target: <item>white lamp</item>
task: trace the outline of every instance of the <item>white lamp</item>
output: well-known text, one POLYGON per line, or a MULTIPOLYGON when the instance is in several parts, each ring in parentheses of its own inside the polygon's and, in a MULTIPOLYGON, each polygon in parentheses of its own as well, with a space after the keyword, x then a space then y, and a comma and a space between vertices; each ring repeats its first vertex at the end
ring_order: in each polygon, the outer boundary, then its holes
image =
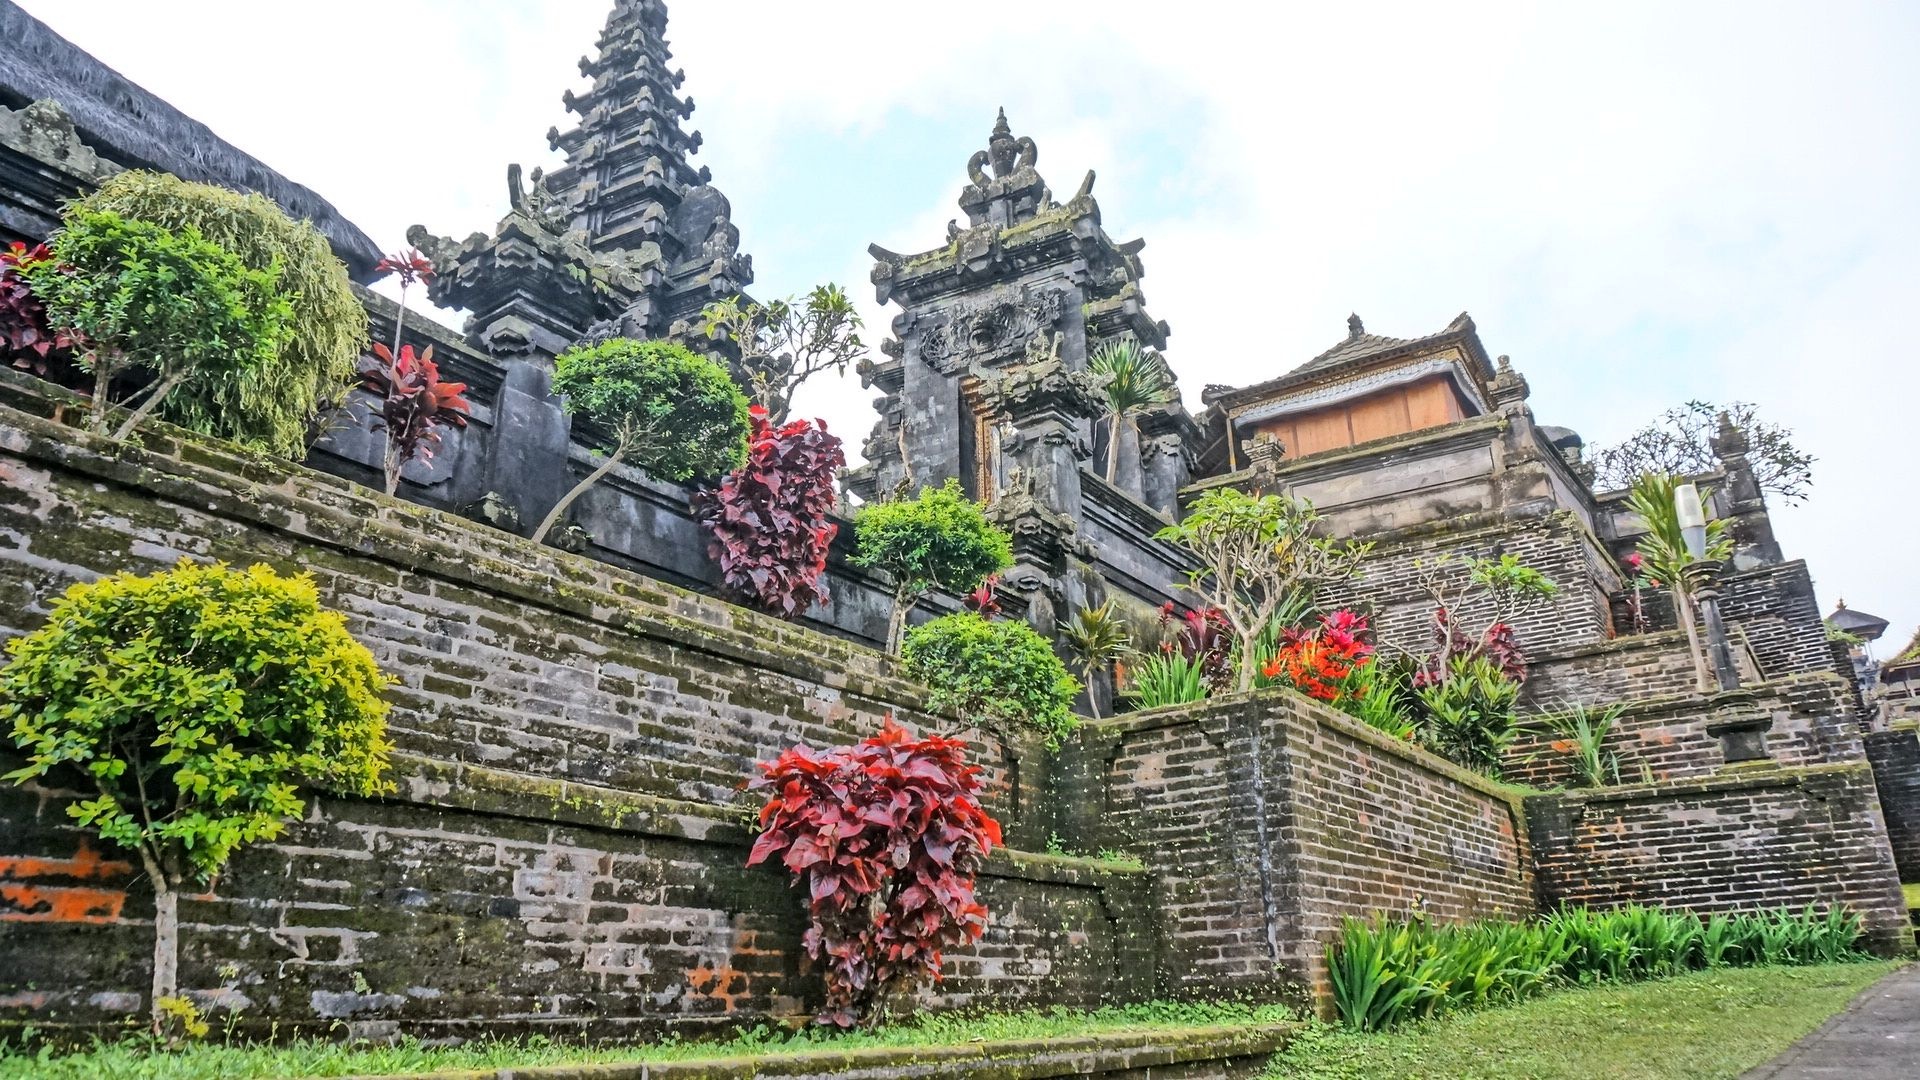
POLYGON ((1705 558, 1707 525, 1704 507, 1696 485, 1692 482, 1676 485, 1674 496, 1678 521, 1688 553, 1695 560, 1705 558))

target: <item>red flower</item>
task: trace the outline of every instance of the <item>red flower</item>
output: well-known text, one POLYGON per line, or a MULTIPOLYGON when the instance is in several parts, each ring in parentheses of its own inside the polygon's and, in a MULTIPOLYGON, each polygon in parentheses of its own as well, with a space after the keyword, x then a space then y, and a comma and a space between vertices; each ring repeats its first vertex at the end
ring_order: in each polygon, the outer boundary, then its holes
POLYGON ((398 273, 403 288, 432 279, 435 273, 432 263, 416 249, 409 248, 404 251, 383 257, 373 269, 376 274, 398 273))

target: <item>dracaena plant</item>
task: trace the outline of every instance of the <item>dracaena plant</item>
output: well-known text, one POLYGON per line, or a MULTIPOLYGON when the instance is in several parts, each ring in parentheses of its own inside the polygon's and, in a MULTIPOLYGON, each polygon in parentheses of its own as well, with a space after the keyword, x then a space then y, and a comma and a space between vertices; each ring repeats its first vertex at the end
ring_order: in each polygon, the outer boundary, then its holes
POLYGON ((397 353, 378 343, 361 373, 362 386, 380 399, 381 408, 374 425, 386 434, 383 462, 385 489, 390 496, 396 492, 405 467, 414 460, 429 461, 440 444, 444 427, 466 427, 471 404, 462 396, 467 384, 441 380, 431 345, 417 357, 411 345, 401 346, 397 353))
POLYGON ((430 282, 435 272, 432 263, 417 249, 409 248, 403 251, 385 256, 375 265, 374 272, 379 275, 392 274, 397 275, 400 295, 395 320, 394 339, 390 351, 396 354, 400 351, 407 305, 407 293, 414 284, 430 282))
POLYGON ((750 411, 752 425, 746 463, 726 476, 717 487, 696 492, 693 498, 694 513, 709 535, 708 550, 720 567, 723 587, 735 598, 762 611, 793 620, 829 597, 824 578, 828 552, 839 526, 828 519, 836 502, 836 474, 846 464, 841 441, 827 431, 824 421, 797 421, 776 427, 769 423, 767 410, 755 405, 750 411))
POLYGON ((823 971, 827 995, 819 1022, 841 1027, 879 1021, 889 996, 940 976, 944 951, 969 945, 983 934, 989 913, 975 898, 975 879, 990 851, 1002 842, 1000 827, 980 805, 981 769, 966 762, 966 742, 938 736, 917 738, 888 719, 879 733, 851 747, 820 751, 799 745, 758 766, 760 773, 747 787, 769 794, 747 864, 779 863, 806 892, 810 922, 802 945, 823 971))
POLYGON ((16 241, 6 251, 0 251, 0 349, 15 366, 46 378, 64 353, 84 346, 84 338, 74 330, 51 326, 45 305, 34 293, 28 282, 28 274, 34 266, 51 262, 53 255, 45 243, 31 247, 16 241))

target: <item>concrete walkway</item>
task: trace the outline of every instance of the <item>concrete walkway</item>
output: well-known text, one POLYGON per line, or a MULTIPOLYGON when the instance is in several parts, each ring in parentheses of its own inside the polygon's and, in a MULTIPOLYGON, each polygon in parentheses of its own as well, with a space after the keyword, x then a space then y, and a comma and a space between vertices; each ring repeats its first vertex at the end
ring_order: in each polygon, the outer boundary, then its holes
POLYGON ((1910 965, 1869 987, 1840 1013, 1803 1038, 1775 1060, 1746 1074, 1741 1080, 1810 1080, 1845 1077, 1849 1080, 1913 1080, 1920 1077, 1920 965, 1910 965))

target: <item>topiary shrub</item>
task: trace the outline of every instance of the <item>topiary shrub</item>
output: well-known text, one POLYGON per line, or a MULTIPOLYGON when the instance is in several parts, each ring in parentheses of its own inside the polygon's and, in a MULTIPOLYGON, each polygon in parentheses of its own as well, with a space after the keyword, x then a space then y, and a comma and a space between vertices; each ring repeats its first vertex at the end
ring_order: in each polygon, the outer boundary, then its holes
POLYGON ((733 597, 760 610, 793 620, 829 598, 824 579, 828 551, 839 526, 828 520, 837 498, 836 475, 846 461, 840 440, 829 433, 823 421, 797 421, 775 428, 769 422, 766 408, 751 407, 752 427, 746 464, 730 473, 717 488, 696 491, 692 501, 695 517, 709 533, 709 552, 719 565, 724 589, 733 597))
POLYGON ((533 533, 536 541, 543 539, 579 496, 624 460, 663 480, 681 482, 695 476, 715 476, 738 468, 746 462, 750 418, 748 401, 721 366, 673 342, 614 339, 601 344, 569 350, 557 358, 552 390, 564 397, 567 411, 592 425, 575 433, 594 438, 607 460, 561 499, 533 533))
POLYGON ((76 212, 105 211, 179 232, 189 226, 257 272, 273 272, 291 310, 291 331, 270 363, 246 375, 230 372, 181 388, 160 411, 164 420, 295 460, 305 457, 312 418, 322 409, 344 399, 355 380, 357 363, 367 338, 367 318, 346 271, 324 236, 308 222, 293 220, 272 200, 152 172, 133 171, 119 174, 73 205, 76 212))
POLYGON ((339 614, 321 610, 310 577, 283 578, 262 564, 245 571, 184 563, 170 571, 144 576, 123 574, 68 589, 40 629, 5 644, 11 663, 0 671, 0 719, 28 763, 5 777, 18 783, 55 774, 62 784, 98 793, 68 807, 68 814, 110 842, 137 852, 155 890, 155 935, 151 1009, 158 1034, 177 989, 178 897, 184 884, 214 878, 239 846, 276 837, 304 808, 298 785, 318 785, 361 796, 384 790, 386 684, 369 651, 349 635, 339 614))
POLYGON ((889 719, 878 734, 852 747, 822 752, 798 746, 759 766, 761 774, 747 785, 770 796, 759 817, 761 831, 747 859, 750 866, 777 859, 807 892, 811 925, 802 939, 808 955, 821 966, 828 991, 820 1022, 841 1027, 880 1020, 888 995, 941 975, 943 950, 969 945, 983 934, 989 912, 975 900, 975 878, 992 848, 1001 843, 1001 829, 979 804, 981 769, 965 762, 965 742, 937 736, 916 739, 889 719))
POLYGON ((89 341, 79 365, 93 377, 92 427, 104 433, 116 383, 125 391, 128 376, 140 371, 147 379, 124 403, 138 402, 115 434, 124 439, 153 411, 170 405, 175 390, 190 394, 227 380, 263 380, 291 334, 292 307, 278 289, 276 271, 253 269, 188 225, 176 231, 107 211, 74 208, 50 243, 51 257, 20 269, 53 325, 71 328, 89 341))
POLYGON ((976 590, 989 575, 1012 566, 1011 537, 988 520, 979 505, 965 498, 956 479, 949 478, 941 488, 923 488, 917 497, 872 504, 862 508, 854 519, 857 545, 852 563, 888 572, 894 582, 893 606, 887 635, 887 651, 898 654, 905 621, 918 598, 935 587, 960 595, 976 590))
POLYGON ((1023 622, 993 621, 973 612, 960 612, 935 619, 907 631, 902 648, 903 672, 930 687, 929 705, 937 709, 951 708, 988 729, 1004 734, 1022 728, 1039 732, 1055 743, 1077 723, 1070 709, 1082 686, 1066 669, 1048 641, 1023 622))

